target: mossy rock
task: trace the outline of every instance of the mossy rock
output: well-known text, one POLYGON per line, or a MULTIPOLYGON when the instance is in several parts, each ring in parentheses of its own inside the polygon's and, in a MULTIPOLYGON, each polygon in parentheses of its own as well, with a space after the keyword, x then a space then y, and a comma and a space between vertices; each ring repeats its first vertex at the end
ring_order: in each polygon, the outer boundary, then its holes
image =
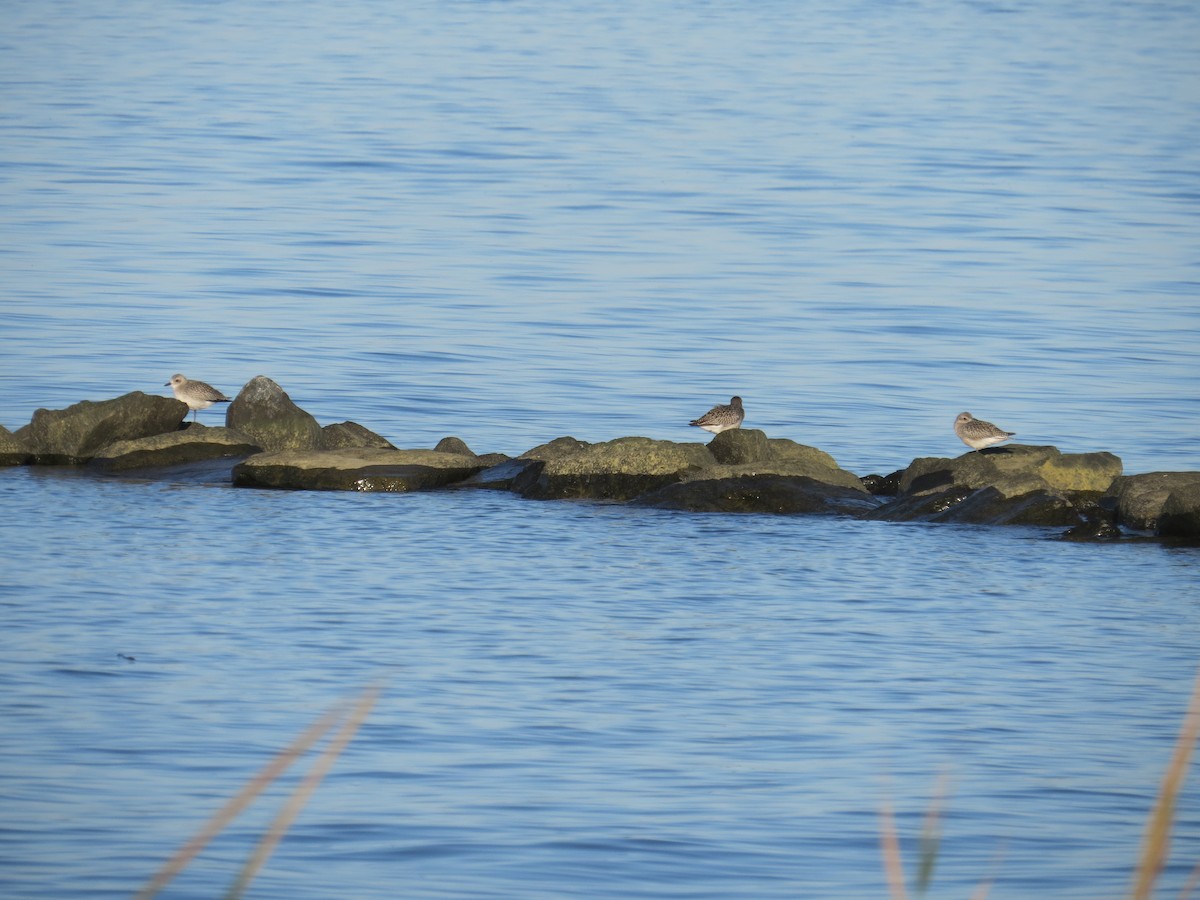
POLYGON ((521 454, 518 458, 524 460, 532 460, 545 461, 575 454, 591 446, 588 442, 581 441, 570 436, 563 436, 533 448, 521 454))
POLYGON ((32 463, 48 465, 77 465, 85 463, 105 447, 119 441, 134 440, 177 430, 188 410, 185 404, 171 398, 137 392, 132 392, 113 399, 102 401, 83 401, 61 410, 38 409, 30 423, 13 434, 14 439, 29 450, 32 463))
POLYGON ((899 495, 906 496, 940 492, 952 486, 963 486, 973 489, 993 488, 1008 500, 1039 491, 1105 491, 1122 470, 1121 460, 1110 453, 1062 454, 1056 447, 1013 445, 970 452, 956 458, 920 458, 913 461, 900 476, 899 495))
POLYGON ((592 444, 546 459, 536 479, 521 491, 524 496, 536 499, 591 499, 624 501, 680 480, 687 474, 717 464, 704 444, 662 441, 641 437, 626 437, 603 443, 592 444))
POLYGON ((323 448, 323 430, 314 417, 296 405, 277 383, 261 374, 248 382, 231 403, 226 414, 226 425, 248 435, 254 442, 268 451, 285 450, 314 450, 323 448))
POLYGON ((366 448, 350 448, 330 451, 284 450, 255 455, 233 467, 234 486, 299 490, 335 490, 369 492, 412 492, 436 489, 464 480, 482 469, 476 458, 430 450, 393 450, 366 448))

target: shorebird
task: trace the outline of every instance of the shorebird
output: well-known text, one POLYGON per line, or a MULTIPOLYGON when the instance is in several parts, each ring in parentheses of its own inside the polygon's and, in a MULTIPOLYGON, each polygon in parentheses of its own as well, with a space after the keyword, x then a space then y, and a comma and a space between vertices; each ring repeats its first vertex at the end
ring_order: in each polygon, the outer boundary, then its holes
POLYGON ((181 374, 176 374, 164 385, 172 387, 174 397, 187 405, 193 412, 194 422, 199 410, 206 409, 217 402, 232 402, 230 398, 208 384, 200 381, 190 380, 181 374))
POLYGON ((979 450, 1003 442, 1016 434, 1002 430, 992 423, 974 418, 970 412, 964 412, 958 415, 954 423, 955 434, 968 446, 973 450, 979 450))
POLYGON ((729 404, 716 406, 699 418, 690 422, 690 426, 695 426, 715 434, 727 430, 739 428, 744 419, 744 411, 741 397, 733 396, 729 404))

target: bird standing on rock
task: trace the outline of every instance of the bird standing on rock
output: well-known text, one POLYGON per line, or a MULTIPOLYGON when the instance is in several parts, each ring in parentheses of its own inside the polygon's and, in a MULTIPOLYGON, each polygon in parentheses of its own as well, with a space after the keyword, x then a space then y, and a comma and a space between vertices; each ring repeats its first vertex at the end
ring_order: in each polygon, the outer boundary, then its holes
POLYGON ((193 420, 196 421, 196 417, 199 410, 208 408, 217 402, 231 402, 231 399, 205 382, 190 380, 181 374, 176 374, 164 385, 172 387, 174 396, 178 400, 186 404, 193 412, 193 420))
POLYGON ((970 412, 963 412, 958 415, 954 423, 955 434, 968 446, 973 450, 979 450, 1003 442, 1016 434, 1002 430, 992 423, 974 418, 970 412))
POLYGON ((741 397, 733 396, 729 404, 716 406, 699 418, 690 422, 690 426, 695 426, 715 434, 727 430, 739 428, 744 419, 744 411, 741 397))

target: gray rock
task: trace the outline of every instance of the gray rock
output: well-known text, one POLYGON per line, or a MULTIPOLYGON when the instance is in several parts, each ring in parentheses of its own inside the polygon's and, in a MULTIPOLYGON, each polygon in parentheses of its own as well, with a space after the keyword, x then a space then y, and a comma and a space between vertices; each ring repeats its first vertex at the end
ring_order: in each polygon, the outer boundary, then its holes
POLYGON ((324 426, 320 443, 321 449, 329 450, 355 448, 397 449, 391 443, 381 436, 354 422, 348 421, 324 426))
POLYGON ((1186 538, 1194 540, 1200 539, 1200 480, 1187 484, 1181 485, 1172 490, 1165 502, 1158 517, 1157 532, 1158 536, 1186 538))
POLYGON ((518 459, 536 460, 545 461, 551 459, 572 455, 590 446, 587 442, 580 441, 570 436, 563 436, 533 448, 520 455, 518 459))
POLYGON ((873 510, 880 502, 859 488, 834 485, 804 476, 766 475, 745 475, 714 479, 698 478, 667 485, 633 500, 636 505, 701 512, 733 512, 779 514, 834 514, 858 516, 873 510))
POLYGON ((16 431, 13 438, 29 449, 33 463, 47 465, 76 465, 85 463, 104 447, 119 441, 134 440, 177 430, 188 410, 186 405, 176 399, 133 392, 114 399, 103 401, 83 401, 62 410, 37 409, 30 424, 16 431))
POLYGON ((33 456, 27 446, 5 427, 0 426, 0 466, 7 466, 22 465, 31 461, 33 456))
POLYGON ((476 458, 428 450, 390 450, 374 448, 350 448, 330 451, 283 450, 255 455, 233 467, 234 486, 299 490, 340 490, 382 492, 408 492, 430 490, 466 479, 482 468, 476 458))
POLYGON ((323 431, 315 418, 295 404, 279 385, 269 378, 260 375, 252 379, 242 389, 227 410, 226 425, 244 433, 267 451, 286 450, 314 450, 323 448, 323 431))
MULTIPOLYGON (((688 473, 716 465, 715 459, 703 444, 660 441, 642 437, 628 437, 602 443, 585 445, 571 453, 564 445, 547 453, 547 445, 534 449, 544 456, 549 455, 533 483, 521 491, 524 496, 536 499, 598 499, 624 501, 682 479, 688 473)), ((530 450, 522 459, 536 458, 530 450)))
POLYGON ((1115 506, 1118 522, 1125 527, 1138 531, 1154 531, 1168 499, 1176 490, 1200 483, 1200 472, 1154 472, 1117 478, 1109 488, 1106 499, 1115 506))
POLYGON ((132 440, 115 442, 101 449, 88 463, 89 467, 106 472, 115 472, 181 465, 217 459, 245 458, 262 450, 247 437, 232 429, 194 424, 183 430, 132 440))
POLYGON ((466 456, 475 456, 464 441, 457 437, 449 436, 440 440, 434 449, 439 452, 453 453, 466 456))
POLYGON ((717 434, 708 444, 708 449, 717 462, 726 465, 738 465, 764 462, 774 457, 765 432, 757 429, 732 429, 717 434))

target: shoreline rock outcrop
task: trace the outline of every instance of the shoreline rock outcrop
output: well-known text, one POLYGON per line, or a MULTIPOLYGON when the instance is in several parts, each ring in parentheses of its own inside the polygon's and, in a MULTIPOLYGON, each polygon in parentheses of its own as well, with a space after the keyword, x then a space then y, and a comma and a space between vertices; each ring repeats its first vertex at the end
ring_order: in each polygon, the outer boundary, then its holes
POLYGON ((1200 540, 1200 472, 1158 472, 1124 476, 1121 459, 1110 453, 1064 453, 1052 446, 1006 445, 970 452, 954 458, 919 458, 892 475, 857 477, 823 451, 753 429, 726 429, 705 444, 628 436, 596 444, 562 436, 512 458, 498 453, 477 455, 458 437, 443 438, 434 449, 399 449, 382 436, 352 421, 322 426, 268 377, 258 376, 246 384, 228 409, 225 428, 183 422, 188 408, 177 399, 134 392, 107 401, 84 401, 62 410, 38 409, 30 423, 14 432, 0 427, 0 465, 73 465, 113 474, 203 466, 208 478, 218 478, 225 465, 233 486, 294 490, 331 490, 404 493, 444 488, 506 490, 530 499, 579 499, 685 511, 833 515, 893 522, 911 521, 1069 528, 1063 538, 1104 542, 1124 537, 1121 528, 1170 539, 1200 540))
POLYGON ((61 410, 37 409, 30 423, 13 433, 13 439, 28 450, 32 463, 40 465, 79 465, 87 462, 105 447, 116 442, 144 438, 177 430, 189 410, 185 404, 172 398, 146 394, 138 391, 105 401, 83 401, 61 410))

